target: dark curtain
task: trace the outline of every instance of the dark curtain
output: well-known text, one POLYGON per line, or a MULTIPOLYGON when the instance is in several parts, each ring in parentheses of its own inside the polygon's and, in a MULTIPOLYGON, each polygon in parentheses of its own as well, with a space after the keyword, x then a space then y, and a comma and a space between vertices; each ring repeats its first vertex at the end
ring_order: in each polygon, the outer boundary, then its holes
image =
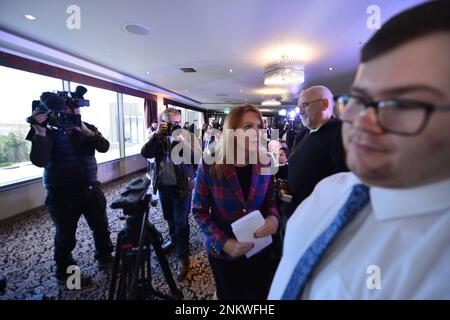
POLYGON ((1 51, 0 52, 0 65, 42 75, 75 82, 121 93, 148 99, 149 98, 157 99, 157 97, 149 93, 100 79, 89 76, 43 63, 11 54, 1 51))
POLYGON ((145 101, 145 105, 144 109, 146 122, 146 127, 149 128, 152 122, 157 121, 157 103, 156 101, 152 99, 146 98, 145 101))
POLYGON ((204 118, 204 123, 207 124, 208 124, 208 119, 209 121, 208 116, 209 118, 208 110, 204 110, 203 112, 204 118))

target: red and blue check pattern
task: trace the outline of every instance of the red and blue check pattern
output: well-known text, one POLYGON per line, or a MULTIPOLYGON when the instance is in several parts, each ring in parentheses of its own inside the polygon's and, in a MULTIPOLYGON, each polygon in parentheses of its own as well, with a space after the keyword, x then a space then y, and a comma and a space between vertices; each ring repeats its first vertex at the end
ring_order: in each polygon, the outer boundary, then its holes
POLYGON ((213 256, 225 259, 232 259, 222 251, 222 247, 227 240, 234 237, 231 229, 231 224, 238 219, 255 210, 259 209, 264 216, 274 215, 279 218, 278 209, 272 195, 273 176, 265 175, 261 175, 261 165, 253 164, 251 182, 248 194, 248 200, 245 202, 239 181, 235 169, 233 165, 225 165, 222 178, 211 177, 209 165, 202 163, 198 169, 193 198, 193 205, 192 209, 194 217, 199 226, 205 235, 205 247, 207 252, 213 256))

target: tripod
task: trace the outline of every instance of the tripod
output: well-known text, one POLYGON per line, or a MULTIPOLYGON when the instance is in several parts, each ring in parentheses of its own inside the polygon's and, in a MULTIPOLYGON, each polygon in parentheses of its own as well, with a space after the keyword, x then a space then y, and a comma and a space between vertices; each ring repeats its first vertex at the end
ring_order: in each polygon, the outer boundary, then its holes
POLYGON ((183 299, 182 293, 177 287, 174 280, 167 260, 161 248, 162 237, 155 227, 148 221, 149 211, 149 205, 151 201, 151 194, 147 194, 147 190, 150 182, 147 178, 138 178, 129 183, 121 194, 120 198, 115 200, 111 205, 112 208, 122 208, 127 218, 125 228, 119 232, 116 247, 116 251, 110 287, 109 298, 111 300, 115 299, 124 300, 145 299, 154 296, 166 299, 183 299), (167 283, 170 289, 171 294, 165 294, 152 287, 151 260, 151 247, 153 247, 167 283))

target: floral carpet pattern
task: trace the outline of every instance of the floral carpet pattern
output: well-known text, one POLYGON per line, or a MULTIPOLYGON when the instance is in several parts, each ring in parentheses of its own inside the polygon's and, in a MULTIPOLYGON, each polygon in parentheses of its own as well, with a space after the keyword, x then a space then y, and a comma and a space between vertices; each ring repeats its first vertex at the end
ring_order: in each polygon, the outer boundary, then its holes
MULTIPOLYGON (((73 256, 84 274, 88 275, 92 278, 93 284, 85 288, 70 290, 65 287, 58 285, 54 277, 55 265, 53 258, 53 239, 55 231, 50 217, 46 209, 39 209, 5 221, 0 221, 0 277, 6 277, 6 288, 4 293, 0 293, 0 300, 20 299, 37 299, 45 296, 45 299, 62 299, 67 300, 78 299, 89 300, 108 299, 111 272, 106 270, 100 270, 94 257, 94 243, 92 234, 83 216, 79 221, 77 232, 77 243, 73 256)), ((215 283, 202 242, 202 234, 191 214, 190 221, 191 233, 190 237, 191 267, 186 279, 176 284, 182 291, 185 299, 191 300, 204 299, 211 299, 215 291, 215 283)), ((143 174, 135 174, 102 186, 108 202, 107 211, 112 240, 115 245, 118 232, 123 229, 125 223, 121 210, 110 209, 109 205, 127 183, 143 174)), ((151 265, 154 288, 168 293, 169 289, 155 255, 152 254, 151 265)), ((150 209, 150 220, 162 234, 164 239, 168 239, 168 226, 162 215, 161 207, 158 202, 158 206, 150 209)), ((166 256, 175 279, 177 259, 174 253, 166 256)))

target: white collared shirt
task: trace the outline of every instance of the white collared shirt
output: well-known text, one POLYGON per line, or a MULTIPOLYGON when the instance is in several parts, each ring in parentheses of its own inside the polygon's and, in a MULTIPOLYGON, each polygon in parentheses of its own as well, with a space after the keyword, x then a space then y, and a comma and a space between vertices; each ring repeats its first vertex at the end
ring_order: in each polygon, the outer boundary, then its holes
MULTIPOLYGON (((319 262, 303 292, 302 299, 450 299, 450 179, 436 183, 409 189, 390 189, 370 187, 370 205, 366 206, 338 235, 319 262)), ((269 299, 281 299, 283 293, 297 263, 307 248, 332 222, 350 194, 352 187, 361 181, 352 173, 345 172, 333 175, 321 181, 310 196, 301 203, 288 222, 284 241, 283 256, 274 278, 269 295, 269 299)))

